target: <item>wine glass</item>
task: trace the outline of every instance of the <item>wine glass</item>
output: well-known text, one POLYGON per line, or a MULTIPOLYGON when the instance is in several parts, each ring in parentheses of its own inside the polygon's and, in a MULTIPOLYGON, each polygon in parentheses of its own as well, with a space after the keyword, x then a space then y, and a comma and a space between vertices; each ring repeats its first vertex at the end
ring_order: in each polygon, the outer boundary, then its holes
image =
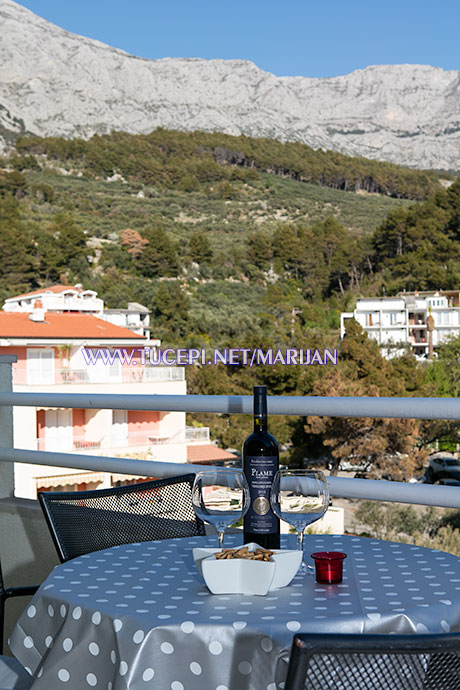
POLYGON ((192 489, 192 503, 196 514, 199 518, 215 527, 218 533, 218 547, 223 548, 224 535, 226 528, 240 519, 248 510, 250 503, 249 489, 245 475, 241 469, 231 468, 216 468, 197 472, 192 489))
MULTIPOLYGON (((298 547, 303 553, 303 540, 305 527, 321 518, 328 508, 329 502, 329 494, 327 482, 323 472, 315 470, 297 470, 283 469, 276 473, 272 484, 270 499, 273 511, 280 519, 287 522, 295 528, 297 533, 298 547)), ((305 574, 310 568, 306 565, 304 552, 299 571, 305 574)))

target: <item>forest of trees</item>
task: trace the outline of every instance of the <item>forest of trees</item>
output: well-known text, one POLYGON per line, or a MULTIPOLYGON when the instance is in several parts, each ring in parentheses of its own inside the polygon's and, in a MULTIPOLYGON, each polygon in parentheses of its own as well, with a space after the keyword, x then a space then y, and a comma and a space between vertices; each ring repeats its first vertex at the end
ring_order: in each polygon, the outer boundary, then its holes
MULTIPOLYGON (((244 251, 228 258, 215 253, 205 233, 198 227, 192 228, 186 244, 179 244, 172 233, 159 226, 147 227, 140 232, 126 228, 117 242, 104 246, 99 266, 118 273, 121 280, 132 275, 149 279, 187 277, 196 272, 203 277, 225 280, 231 274, 240 279, 268 285, 267 273, 271 271, 290 290, 298 293, 300 300, 322 300, 351 291, 392 294, 404 289, 454 288, 459 286, 460 214, 460 182, 456 181, 447 189, 439 189, 426 201, 392 211, 371 236, 353 234, 332 216, 313 224, 280 222, 272 234, 256 229, 248 229, 244 251)), ((25 176, 19 171, 0 172, 1 221, 4 229, 0 240, 4 256, 11 255, 12 266, 6 260, 2 267, 3 275, 14 274, 14 286, 36 287, 44 282, 56 281, 67 270, 70 279, 84 280, 90 277, 91 252, 86 247, 86 238, 71 212, 50 213, 48 223, 24 223, 21 219, 21 208, 28 199, 45 199, 52 206, 53 190, 51 185, 42 184, 29 187, 25 176), (15 243, 21 246, 13 251, 15 243)), ((3 283, 0 273, 0 290, 12 287, 9 281, 3 283)))
POLYGON ((21 137, 15 142, 18 154, 15 166, 20 167, 32 155, 45 155, 50 159, 71 163, 88 174, 108 176, 118 173, 132 180, 139 180, 148 185, 176 187, 185 191, 195 191, 204 183, 216 183, 219 195, 231 197, 233 191, 230 183, 235 180, 250 181, 262 171, 338 189, 374 193, 417 200, 425 199, 440 188, 439 175, 429 171, 412 170, 398 165, 361 158, 354 158, 332 151, 315 150, 302 143, 282 143, 277 140, 201 132, 186 133, 158 128, 148 135, 133 135, 117 132, 107 135, 94 135, 90 140, 53 138, 21 137))

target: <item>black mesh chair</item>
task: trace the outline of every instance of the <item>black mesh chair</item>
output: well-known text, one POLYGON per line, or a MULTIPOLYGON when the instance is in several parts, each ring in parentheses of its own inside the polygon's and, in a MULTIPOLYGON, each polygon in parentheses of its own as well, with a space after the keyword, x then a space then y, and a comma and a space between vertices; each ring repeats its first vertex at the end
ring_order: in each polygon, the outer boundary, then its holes
POLYGON ((294 635, 285 690, 325 690, 331 688, 335 690, 460 690, 460 633, 398 635, 388 634, 299 634, 294 635))
POLYGON ((5 609, 5 604, 6 600, 13 597, 26 596, 32 596, 37 590, 39 586, 26 586, 5 588, 0 564, 0 690, 27 690, 32 683, 32 678, 16 659, 3 655, 4 633, 5 609))
POLYGON ((204 523, 195 515, 191 499, 194 473, 162 479, 149 481, 136 484, 97 490, 73 492, 40 492, 38 497, 61 562, 95 551, 127 543, 182 537, 205 535, 204 523))

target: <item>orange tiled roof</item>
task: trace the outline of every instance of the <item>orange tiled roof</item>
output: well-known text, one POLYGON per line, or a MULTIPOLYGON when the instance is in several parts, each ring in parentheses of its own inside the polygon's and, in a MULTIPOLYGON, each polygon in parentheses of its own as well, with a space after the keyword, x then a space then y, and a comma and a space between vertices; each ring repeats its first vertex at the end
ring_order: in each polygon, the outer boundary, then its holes
POLYGON ((0 338, 35 338, 98 339, 133 339, 146 340, 143 336, 134 333, 130 330, 105 321, 90 314, 76 313, 60 313, 46 312, 44 321, 34 321, 29 318, 30 313, 12 312, 0 312, 0 338))
POLYGON ((204 445, 191 445, 187 446, 187 462, 192 463, 204 463, 204 464, 216 461, 229 460, 235 460, 237 456, 234 454, 219 448, 211 444, 204 445))
POLYGON ((57 294, 58 293, 69 291, 74 291, 80 293, 84 291, 82 289, 75 286, 69 285, 55 285, 53 286, 45 287, 17 296, 13 296, 8 299, 19 299, 28 297, 49 292, 57 294))

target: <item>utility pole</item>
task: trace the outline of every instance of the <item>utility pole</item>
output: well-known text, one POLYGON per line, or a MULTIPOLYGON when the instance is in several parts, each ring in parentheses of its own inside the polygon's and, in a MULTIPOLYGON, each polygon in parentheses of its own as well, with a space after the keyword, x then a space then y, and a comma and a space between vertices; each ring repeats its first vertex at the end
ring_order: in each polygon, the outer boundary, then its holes
POLYGON ((427 328, 428 334, 428 341, 429 345, 428 354, 428 358, 431 360, 433 357, 433 332, 435 324, 434 323, 434 318, 430 313, 426 321, 427 328))

